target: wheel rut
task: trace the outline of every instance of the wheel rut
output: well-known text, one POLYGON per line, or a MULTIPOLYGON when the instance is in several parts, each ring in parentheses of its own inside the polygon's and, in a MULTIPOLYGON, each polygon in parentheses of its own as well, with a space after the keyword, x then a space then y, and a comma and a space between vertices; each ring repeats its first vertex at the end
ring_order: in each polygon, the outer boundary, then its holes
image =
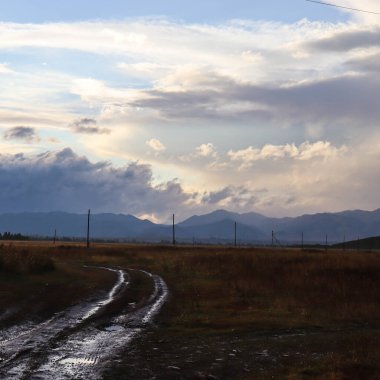
POLYGON ((168 297, 168 288, 164 280, 160 277, 145 271, 139 271, 153 282, 154 290, 147 301, 134 304, 110 315, 102 315, 103 311, 117 302, 117 297, 123 292, 127 292, 134 270, 126 270, 103 267, 96 267, 100 270, 109 270, 117 273, 117 279, 113 287, 106 296, 91 302, 86 302, 72 307, 44 322, 36 325, 30 323, 0 332, 0 378, 15 379, 101 379, 104 371, 136 336, 142 333, 152 323, 154 316, 158 313, 168 297))

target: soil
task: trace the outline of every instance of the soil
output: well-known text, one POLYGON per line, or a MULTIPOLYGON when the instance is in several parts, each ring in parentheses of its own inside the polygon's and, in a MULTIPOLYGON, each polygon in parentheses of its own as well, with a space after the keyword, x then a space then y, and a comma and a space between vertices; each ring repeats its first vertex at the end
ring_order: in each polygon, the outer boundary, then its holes
POLYGON ((110 367, 119 353, 127 347, 133 339, 145 332, 168 297, 168 289, 163 279, 148 272, 136 271, 125 271, 121 269, 105 268, 97 268, 101 270, 107 270, 115 273, 117 277, 113 286, 105 295, 85 301, 56 314, 51 318, 40 323, 29 320, 0 331, 0 378, 12 379, 101 379, 103 371, 110 367), (130 283, 141 277, 149 284, 145 288, 154 290, 132 302, 128 289, 130 283))
MULTIPOLYGON (((235 380, 288 378, 303 379, 327 379, 329 374, 334 374, 334 379, 380 379, 379 368, 370 364, 352 365, 352 360, 347 367, 343 362, 335 363, 335 354, 342 352, 342 346, 347 346, 347 339, 363 333, 362 329, 347 331, 332 331, 317 329, 269 332, 239 331, 234 330, 212 334, 200 331, 185 334, 157 327, 151 329, 145 334, 138 337, 119 357, 113 368, 106 371, 103 379, 155 379, 159 380, 202 379, 228 379, 235 380)), ((373 343, 380 338, 379 329, 368 329, 365 334, 372 336, 373 343)), ((347 347, 347 355, 352 355, 352 350, 347 347)))

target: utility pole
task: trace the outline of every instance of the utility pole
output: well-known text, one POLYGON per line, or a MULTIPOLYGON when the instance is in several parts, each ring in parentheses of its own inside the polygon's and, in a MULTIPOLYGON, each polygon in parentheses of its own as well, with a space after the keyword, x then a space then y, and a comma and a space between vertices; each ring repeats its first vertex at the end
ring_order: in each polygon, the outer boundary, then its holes
POLYGON ((55 228, 54 232, 54 236, 53 243, 55 246, 56 240, 57 232, 55 228))
POLYGON ((325 246, 325 250, 327 251, 328 243, 328 235, 326 234, 325 246))
POLYGON ((87 225, 87 248, 91 247, 90 246, 90 214, 91 212, 89 208, 88 212, 87 225))
POLYGON ((271 244, 273 248, 274 244, 274 232, 272 229, 272 244, 271 244))
POLYGON ((303 251, 304 248, 304 233, 302 232, 301 243, 301 247, 303 251))
POLYGON ((175 237, 175 214, 173 214, 173 218, 172 231, 172 244, 174 245, 176 244, 175 237))
POLYGON ((236 249, 237 246, 237 224, 235 221, 234 226, 234 245, 236 249))

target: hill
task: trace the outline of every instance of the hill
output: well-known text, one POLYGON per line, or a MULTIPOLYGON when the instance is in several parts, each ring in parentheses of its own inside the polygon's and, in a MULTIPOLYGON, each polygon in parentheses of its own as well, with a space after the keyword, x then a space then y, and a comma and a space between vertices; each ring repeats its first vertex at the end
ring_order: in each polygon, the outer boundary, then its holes
MULTIPOLYGON (((268 217, 254 212, 240 214, 223 210, 219 210, 203 215, 195 215, 177 224, 175 228, 176 240, 180 242, 191 242, 196 241, 204 243, 232 243, 234 239, 234 227, 237 222, 237 240, 241 243, 259 243, 266 244, 270 242, 273 230, 277 239, 283 244, 300 242, 303 233, 305 243, 324 243, 327 235, 329 244, 347 241, 355 241, 359 238, 366 238, 379 235, 380 229, 380 209, 373 211, 347 211, 336 213, 322 213, 295 217, 277 218, 268 217)), ((77 214, 61 212, 51 212, 47 213, 14 213, 0 214, 0 232, 18 233, 27 236, 52 237, 56 228, 58 237, 65 237, 82 238, 86 236, 87 222, 87 214, 77 214)), ((133 240, 151 242, 172 241, 172 225, 156 224, 148 220, 143 220, 131 215, 105 213, 91 215, 91 238, 133 240)))

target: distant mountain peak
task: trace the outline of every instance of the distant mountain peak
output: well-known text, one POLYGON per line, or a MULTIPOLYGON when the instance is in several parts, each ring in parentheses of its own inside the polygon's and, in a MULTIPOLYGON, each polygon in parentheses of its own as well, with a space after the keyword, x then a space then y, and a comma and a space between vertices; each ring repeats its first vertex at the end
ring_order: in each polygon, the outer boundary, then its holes
MULTIPOLYGON (((237 223, 238 239, 247 242, 254 242, 261 241, 267 243, 272 231, 276 232, 276 236, 283 244, 299 242, 303 233, 305 243, 310 242, 324 242, 327 234, 330 243, 374 236, 378 235, 380 228, 380 209, 372 211, 351 210, 334 213, 327 213, 309 214, 296 217, 278 218, 270 218, 255 212, 237 213, 220 209, 204 215, 195 215, 176 225, 176 236, 179 241, 187 242, 199 239, 204 242, 230 242, 234 233, 233 222, 237 223)), ((87 219, 87 213, 77 214, 59 211, 51 212, 32 212, 0 214, 0 233, 8 232, 31 236, 50 237, 57 229, 57 236, 82 238, 86 235, 87 219)), ((148 220, 143 220, 129 214, 95 213, 91 215, 91 238, 117 239, 143 241, 171 241, 172 227, 156 224, 148 220)))

